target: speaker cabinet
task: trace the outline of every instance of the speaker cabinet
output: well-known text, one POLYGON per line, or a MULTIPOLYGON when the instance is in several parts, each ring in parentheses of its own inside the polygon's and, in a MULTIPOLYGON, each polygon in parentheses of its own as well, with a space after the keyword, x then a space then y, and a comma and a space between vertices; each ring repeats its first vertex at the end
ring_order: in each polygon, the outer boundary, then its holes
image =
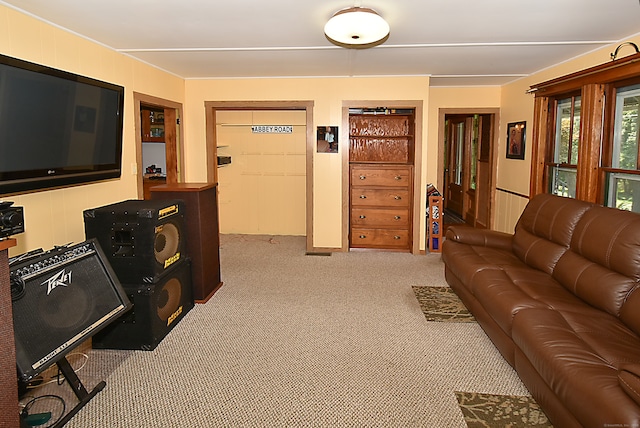
POLYGON ((154 282, 173 264, 187 256, 184 232, 184 204, 182 200, 161 201, 139 200, 129 200, 84 211, 85 234, 87 238, 97 238, 120 281, 127 284, 149 282, 154 282))
POLYGON ((131 306, 124 290, 110 266, 96 241, 92 239, 78 245, 58 248, 31 258, 13 258, 10 273, 17 367, 20 380, 27 381, 64 357, 68 352, 126 312, 131 306))
POLYGON ((222 284, 220 270, 219 239, 218 209, 217 202, 217 186, 212 183, 179 183, 151 187, 151 200, 166 200, 179 199, 185 201, 185 227, 187 238, 187 251, 192 262, 192 271, 193 293, 196 303, 205 303, 222 284))
POLYGON ((94 349, 114 349, 153 350, 186 314, 194 307, 191 290, 191 271, 189 259, 183 259, 168 270, 154 283, 132 284, 123 284, 126 294, 133 303, 133 310, 94 336, 92 342, 94 349))

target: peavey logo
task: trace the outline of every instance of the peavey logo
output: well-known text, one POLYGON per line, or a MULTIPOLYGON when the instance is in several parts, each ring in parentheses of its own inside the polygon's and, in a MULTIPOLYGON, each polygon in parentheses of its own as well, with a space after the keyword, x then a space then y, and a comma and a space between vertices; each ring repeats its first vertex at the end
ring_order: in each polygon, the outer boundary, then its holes
POLYGON ((64 269, 59 272, 51 277, 39 285, 47 285, 47 296, 51 293, 52 290, 59 286, 63 286, 66 287, 71 284, 72 271, 67 271, 64 269))

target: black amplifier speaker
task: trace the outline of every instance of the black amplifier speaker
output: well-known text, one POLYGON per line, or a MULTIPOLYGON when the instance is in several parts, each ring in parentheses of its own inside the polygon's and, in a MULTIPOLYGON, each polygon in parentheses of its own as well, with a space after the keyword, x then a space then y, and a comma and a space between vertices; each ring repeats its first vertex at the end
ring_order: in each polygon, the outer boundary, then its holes
POLYGON ((184 232, 184 202, 180 200, 129 200, 83 211, 86 238, 97 238, 120 281, 127 284, 154 282, 173 264, 187 256, 184 232))
POLYGON ((170 267, 155 283, 129 284, 122 284, 129 298, 133 303, 133 310, 94 336, 92 340, 93 347, 99 349, 116 349, 153 350, 186 314, 194 305, 192 295, 190 259, 184 259, 170 267))
POLYGON ((96 241, 91 239, 76 245, 56 248, 49 251, 15 257, 10 260, 10 273, 17 366, 20 379, 26 382, 61 359, 78 345, 125 313, 131 306, 125 292, 96 241))

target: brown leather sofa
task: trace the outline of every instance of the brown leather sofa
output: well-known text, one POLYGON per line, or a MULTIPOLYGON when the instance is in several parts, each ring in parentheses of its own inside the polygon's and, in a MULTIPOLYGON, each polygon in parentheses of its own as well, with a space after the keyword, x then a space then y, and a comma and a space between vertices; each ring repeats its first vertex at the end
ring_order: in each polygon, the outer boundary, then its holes
POLYGON ((556 427, 640 427, 640 215, 566 198, 541 193, 530 201, 518 221, 513 234, 454 225, 447 230, 442 254, 447 282, 466 305, 506 360, 512 365, 532 395, 556 427))

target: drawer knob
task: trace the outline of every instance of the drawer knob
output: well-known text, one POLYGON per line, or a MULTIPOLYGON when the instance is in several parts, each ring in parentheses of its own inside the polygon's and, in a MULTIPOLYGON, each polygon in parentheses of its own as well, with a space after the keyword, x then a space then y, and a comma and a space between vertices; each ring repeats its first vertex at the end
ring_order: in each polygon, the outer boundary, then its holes
POLYGON ((365 199, 368 197, 365 195, 360 195, 360 199, 365 199))
POLYGON ((394 198, 396 200, 401 200, 402 199, 401 196, 396 195, 394 198))
POLYGON ((361 180, 365 180, 366 178, 366 176, 364 175, 360 175, 359 178, 361 180))
POLYGON ((395 220, 400 220, 401 218, 402 217, 397 215, 395 216, 394 217, 395 220))
POLYGON ((402 179, 402 177, 400 176, 395 176, 395 180, 399 180, 398 181, 402 179))
POLYGON ((361 239, 365 239, 366 237, 366 235, 360 235, 359 238, 361 239))
POLYGON ((395 240, 399 240, 402 238, 400 236, 396 235, 394 237, 395 240))
POLYGON ((360 215, 359 217, 360 219, 364 219, 367 217, 364 215, 360 215))

